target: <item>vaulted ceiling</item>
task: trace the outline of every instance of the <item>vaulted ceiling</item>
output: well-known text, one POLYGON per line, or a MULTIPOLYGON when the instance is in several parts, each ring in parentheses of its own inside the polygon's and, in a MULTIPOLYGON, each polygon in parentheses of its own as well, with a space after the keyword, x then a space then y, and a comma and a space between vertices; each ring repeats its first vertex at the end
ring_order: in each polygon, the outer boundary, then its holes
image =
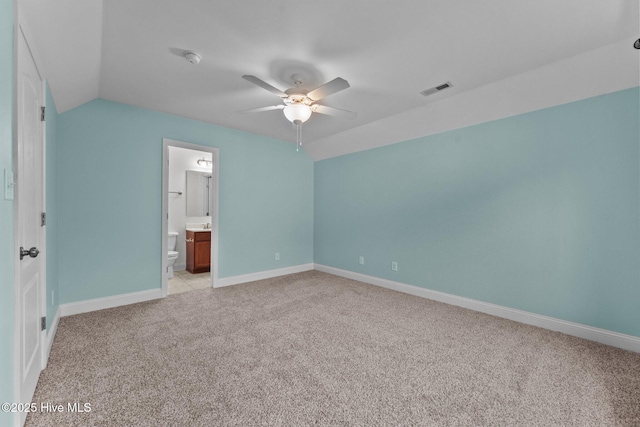
MULTIPOLYGON (((358 112, 354 121, 315 113, 303 127, 303 140, 311 146, 327 140, 351 145, 355 130, 367 129, 384 119, 385 126, 406 125, 401 118, 451 97, 622 40, 639 36, 638 0, 397 0, 268 0, 182 0, 178 1, 140 0, 19 0, 19 8, 36 43, 59 112, 64 112, 98 97, 294 142, 295 131, 279 110, 249 114, 241 110, 278 104, 280 98, 240 78, 245 74, 254 75, 283 90, 293 86, 291 75, 301 75, 304 87, 310 90, 336 77, 346 78, 352 87, 323 99, 325 105, 358 112), (425 98, 419 92, 450 80, 454 87, 425 98), (190 64, 182 56, 187 49, 203 56, 199 65, 190 64)), ((360 150, 368 145, 359 141, 360 150)))

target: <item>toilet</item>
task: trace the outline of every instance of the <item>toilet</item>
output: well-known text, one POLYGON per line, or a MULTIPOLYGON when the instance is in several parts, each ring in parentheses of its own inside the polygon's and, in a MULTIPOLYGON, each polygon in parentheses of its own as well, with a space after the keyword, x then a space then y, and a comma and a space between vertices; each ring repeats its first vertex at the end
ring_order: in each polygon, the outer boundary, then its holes
POLYGON ((168 258, 167 277, 170 278, 174 277, 173 267, 177 258, 179 254, 176 250, 176 246, 178 233, 176 232, 168 232, 168 258))

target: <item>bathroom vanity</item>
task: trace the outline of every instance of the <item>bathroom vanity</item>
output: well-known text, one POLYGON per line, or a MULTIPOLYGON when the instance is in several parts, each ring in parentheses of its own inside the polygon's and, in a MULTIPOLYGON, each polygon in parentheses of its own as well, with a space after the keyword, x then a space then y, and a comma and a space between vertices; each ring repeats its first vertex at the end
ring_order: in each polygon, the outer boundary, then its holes
POLYGON ((201 229, 192 229, 186 228, 186 270, 193 274, 197 273, 210 272, 211 247, 211 230, 201 229))

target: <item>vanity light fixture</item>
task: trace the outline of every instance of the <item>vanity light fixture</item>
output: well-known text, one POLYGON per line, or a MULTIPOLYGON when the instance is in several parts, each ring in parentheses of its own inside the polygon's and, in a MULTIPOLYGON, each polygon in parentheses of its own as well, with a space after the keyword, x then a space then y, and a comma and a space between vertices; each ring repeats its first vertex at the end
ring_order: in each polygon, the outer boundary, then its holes
POLYGON ((208 159, 203 158, 196 161, 199 166, 204 166, 208 167, 211 166, 212 162, 212 160, 208 160, 208 159))

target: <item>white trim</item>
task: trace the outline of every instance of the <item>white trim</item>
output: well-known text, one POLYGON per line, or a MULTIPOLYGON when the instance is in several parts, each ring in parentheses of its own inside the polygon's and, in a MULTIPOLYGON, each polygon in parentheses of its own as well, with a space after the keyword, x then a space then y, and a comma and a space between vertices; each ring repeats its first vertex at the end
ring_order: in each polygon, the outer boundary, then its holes
POLYGON ((212 219, 211 246, 211 258, 210 263, 212 267, 211 276, 211 287, 216 287, 218 279, 218 270, 219 216, 219 189, 220 153, 218 148, 169 139, 163 137, 163 162, 162 187, 162 277, 161 294, 163 298, 167 296, 168 292, 168 281, 167 272, 168 262, 167 257, 168 245, 166 236, 168 235, 168 188, 169 170, 168 166, 169 156, 169 146, 182 148, 204 152, 211 153, 213 162, 212 164, 214 185, 210 189, 210 196, 214 203, 212 219))
MULTIPOLYGON (((20 394, 21 390, 20 377, 20 327, 19 318, 20 302, 19 298, 20 280, 20 268, 18 252, 19 248, 18 240, 19 232, 19 212, 18 208, 19 198, 19 194, 14 186, 13 211, 13 243, 14 249, 13 253, 14 261, 13 305, 14 313, 13 338, 13 370, 12 374, 14 402, 21 402, 20 394)), ((13 113, 12 122, 12 172, 14 183, 17 179, 18 159, 18 97, 18 93, 19 54, 18 49, 20 33, 20 23, 23 19, 19 15, 18 8, 14 7, 14 22, 19 24, 14 26, 13 37, 13 94, 12 109, 13 113)), ((21 414, 15 413, 13 417, 13 426, 20 426, 23 424, 21 414)), ((13 1, 14 6, 18 3, 13 1)))
MULTIPOLYGON (((40 254, 41 258, 41 272, 42 276, 41 281, 41 312, 40 317, 47 317, 47 238, 47 233, 46 218, 45 225, 40 227, 41 233, 41 243, 42 249, 40 254)), ((47 122, 44 120, 40 122, 42 135, 42 163, 41 167, 42 171, 41 182, 42 191, 41 208, 41 213, 47 214, 47 183, 46 171, 47 151, 47 122)), ((45 335, 42 340, 41 353, 41 371, 47 366, 48 352, 46 345, 46 330, 45 335)), ((42 80, 42 106, 46 108, 47 100, 47 81, 44 77, 42 80)))
POLYGON ((537 314, 471 299, 433 290, 349 271, 319 264, 315 264, 315 269, 319 271, 355 280, 409 294, 485 313, 499 317, 567 334, 573 336, 640 353, 640 337, 633 336, 537 314))
POLYGON ((265 279, 312 270, 314 269, 314 263, 308 263, 289 267, 252 273, 241 275, 222 278, 217 281, 214 287, 218 288, 240 284, 265 279))
MULTIPOLYGON (((157 299, 163 298, 161 289, 151 289, 149 290, 129 293, 63 304, 59 306, 55 321, 55 326, 57 329, 57 318, 62 317, 132 304, 157 299)), ((296 273, 313 270, 315 265, 311 263, 289 267, 247 274, 219 279, 216 283, 216 287, 221 287, 281 276, 296 273)))
MULTIPOLYGON (((106 297, 68 303, 60 305, 58 309, 60 317, 73 316, 74 314, 87 313, 91 311, 102 310, 106 308, 112 308, 130 304, 163 298, 161 289, 150 289, 146 291, 134 292, 106 297)), ((309 263, 282 268, 275 270, 269 270, 218 279, 215 287, 217 288, 265 279, 306 271, 313 270, 313 264, 309 263)))
POLYGON ((63 304, 59 306, 60 316, 64 317, 77 314, 117 307, 162 298, 161 288, 142 291, 123 294, 63 304))
POLYGON ((53 343, 61 315, 61 309, 59 305, 49 328, 46 333, 47 333, 46 338, 46 343, 44 351, 44 358, 43 369, 46 368, 53 343))

